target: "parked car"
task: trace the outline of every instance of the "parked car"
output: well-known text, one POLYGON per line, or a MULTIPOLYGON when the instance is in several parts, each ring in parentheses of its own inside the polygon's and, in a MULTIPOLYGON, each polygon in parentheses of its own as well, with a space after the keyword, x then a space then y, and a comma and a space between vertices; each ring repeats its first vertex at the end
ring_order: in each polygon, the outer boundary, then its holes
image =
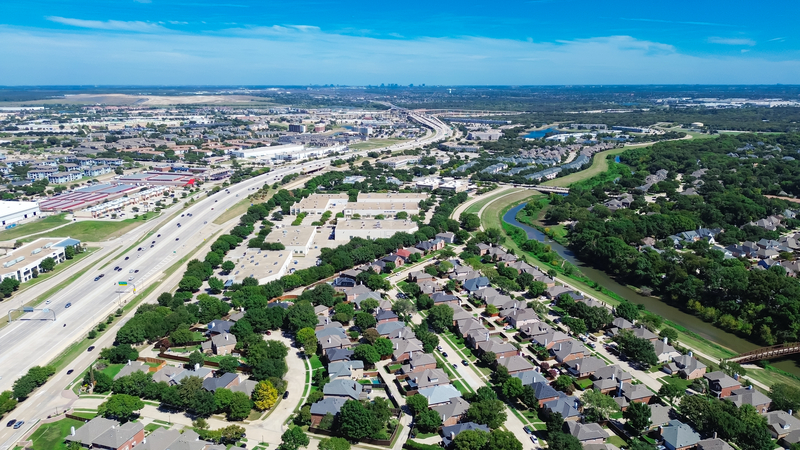
POLYGON ((283 395, 283 399, 287 399, 289 395, 289 391, 285 391, 283 395))
POLYGON ((440 352, 442 352, 443 349, 441 345, 439 345, 438 347, 437 345, 437 350, 440 352))
POLYGON ((536 436, 532 435, 531 434, 530 439, 534 444, 538 444, 538 438, 536 436))
POLYGON ((532 430, 528 427, 530 426, 524 426, 523 429, 526 434, 530 435, 532 434, 532 430))

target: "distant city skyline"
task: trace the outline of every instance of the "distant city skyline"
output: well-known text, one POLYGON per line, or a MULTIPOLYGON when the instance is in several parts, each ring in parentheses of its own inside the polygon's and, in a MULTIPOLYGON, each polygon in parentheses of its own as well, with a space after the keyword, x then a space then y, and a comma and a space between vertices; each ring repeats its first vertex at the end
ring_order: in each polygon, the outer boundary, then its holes
POLYGON ((378 85, 382 83, 444 85, 684 84, 800 84, 800 33, 794 23, 800 8, 796 2, 783 1, 760 5, 742 1, 661 2, 562 0, 533 0, 505 3, 440 1, 370 2, 332 2, 309 0, 276 3, 253 0, 105 0, 19 0, 0 2, 0 85, 242 85, 300 85, 311 84, 378 85))

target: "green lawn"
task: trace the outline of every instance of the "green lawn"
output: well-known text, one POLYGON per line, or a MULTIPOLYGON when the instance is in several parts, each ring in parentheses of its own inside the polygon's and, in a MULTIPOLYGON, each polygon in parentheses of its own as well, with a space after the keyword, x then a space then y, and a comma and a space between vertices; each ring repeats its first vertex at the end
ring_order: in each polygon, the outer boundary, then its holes
POLYGON ((31 436, 32 446, 31 448, 35 450, 64 450, 67 448, 63 439, 70 433, 71 427, 80 428, 84 423, 80 421, 66 418, 55 422, 41 425, 37 431, 31 436))
POLYGON ((620 148, 609 150, 595 154, 592 164, 588 169, 570 174, 566 176, 543 182, 541 185, 566 187, 573 183, 585 180, 606 171, 608 168, 608 160, 606 159, 608 155, 615 155, 623 152, 628 149, 624 147, 620 148))
MULTIPOLYGON (((488 197, 474 203, 467 207, 464 213, 472 213, 477 214, 483 206, 492 201, 502 196, 515 192, 515 189, 508 189, 494 194, 488 197)), ((454 218, 454 219, 458 220, 458 218, 454 218)))
POLYGON ((618 447, 618 448, 622 448, 623 446, 627 446, 627 442, 620 437, 616 435, 613 435, 606 439, 606 443, 612 444, 618 447))
POLYGON ((684 379, 678 376, 669 376, 665 377, 662 377, 658 380, 665 384, 669 384, 677 386, 684 390, 688 388, 692 384, 692 380, 684 379))
POLYGON ((228 207, 225 212, 211 222, 215 223, 213 224, 221 225, 230 220, 234 218, 237 218, 245 214, 253 201, 247 198, 243 198, 237 202, 232 206, 228 207))
MULTIPOLYGON (((75 222, 58 229, 43 233, 27 237, 24 241, 32 241, 39 238, 46 237, 64 237, 69 236, 84 242, 98 242, 116 238, 147 222, 141 219, 127 219, 120 221, 87 221, 75 222)), ((154 212, 147 215, 151 219, 158 216, 154 212)))
POLYGON ((0 241, 12 240, 29 235, 43 232, 64 224, 70 223, 65 217, 66 213, 59 214, 54 215, 28 223, 17 226, 11 229, 0 231, 0 241))
POLYGON ((371 140, 354 144, 350 144, 349 147, 354 150, 369 150, 389 146, 395 144, 406 142, 408 140, 394 139, 371 139, 371 140))
POLYGON ((310 361, 312 372, 314 372, 319 369, 323 369, 323 365, 320 360, 318 356, 315 354, 310 359, 310 361))
POLYGON ((102 372, 107 375, 113 379, 122 369, 125 365, 126 364, 109 364, 102 372))

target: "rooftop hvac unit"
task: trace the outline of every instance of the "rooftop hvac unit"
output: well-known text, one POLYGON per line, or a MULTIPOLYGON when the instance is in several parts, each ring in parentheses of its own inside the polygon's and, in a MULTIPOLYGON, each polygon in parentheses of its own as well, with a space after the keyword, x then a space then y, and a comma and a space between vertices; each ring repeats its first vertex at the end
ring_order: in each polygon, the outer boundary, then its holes
POLYGON ((42 250, 42 248, 36 248, 38 249, 34 249, 31 253, 33 255, 40 253, 42 250))
POLYGON ((53 244, 54 243, 49 243, 45 245, 44 246, 43 248, 47 249, 51 247, 53 244))

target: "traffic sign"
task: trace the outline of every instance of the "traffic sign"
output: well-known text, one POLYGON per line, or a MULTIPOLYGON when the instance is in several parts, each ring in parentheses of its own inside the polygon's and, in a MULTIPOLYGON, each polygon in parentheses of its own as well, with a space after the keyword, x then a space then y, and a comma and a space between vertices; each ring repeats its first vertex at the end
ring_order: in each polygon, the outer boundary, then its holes
POLYGON ((122 286, 126 286, 128 283, 125 281, 120 281, 119 280, 118 285, 122 286))

